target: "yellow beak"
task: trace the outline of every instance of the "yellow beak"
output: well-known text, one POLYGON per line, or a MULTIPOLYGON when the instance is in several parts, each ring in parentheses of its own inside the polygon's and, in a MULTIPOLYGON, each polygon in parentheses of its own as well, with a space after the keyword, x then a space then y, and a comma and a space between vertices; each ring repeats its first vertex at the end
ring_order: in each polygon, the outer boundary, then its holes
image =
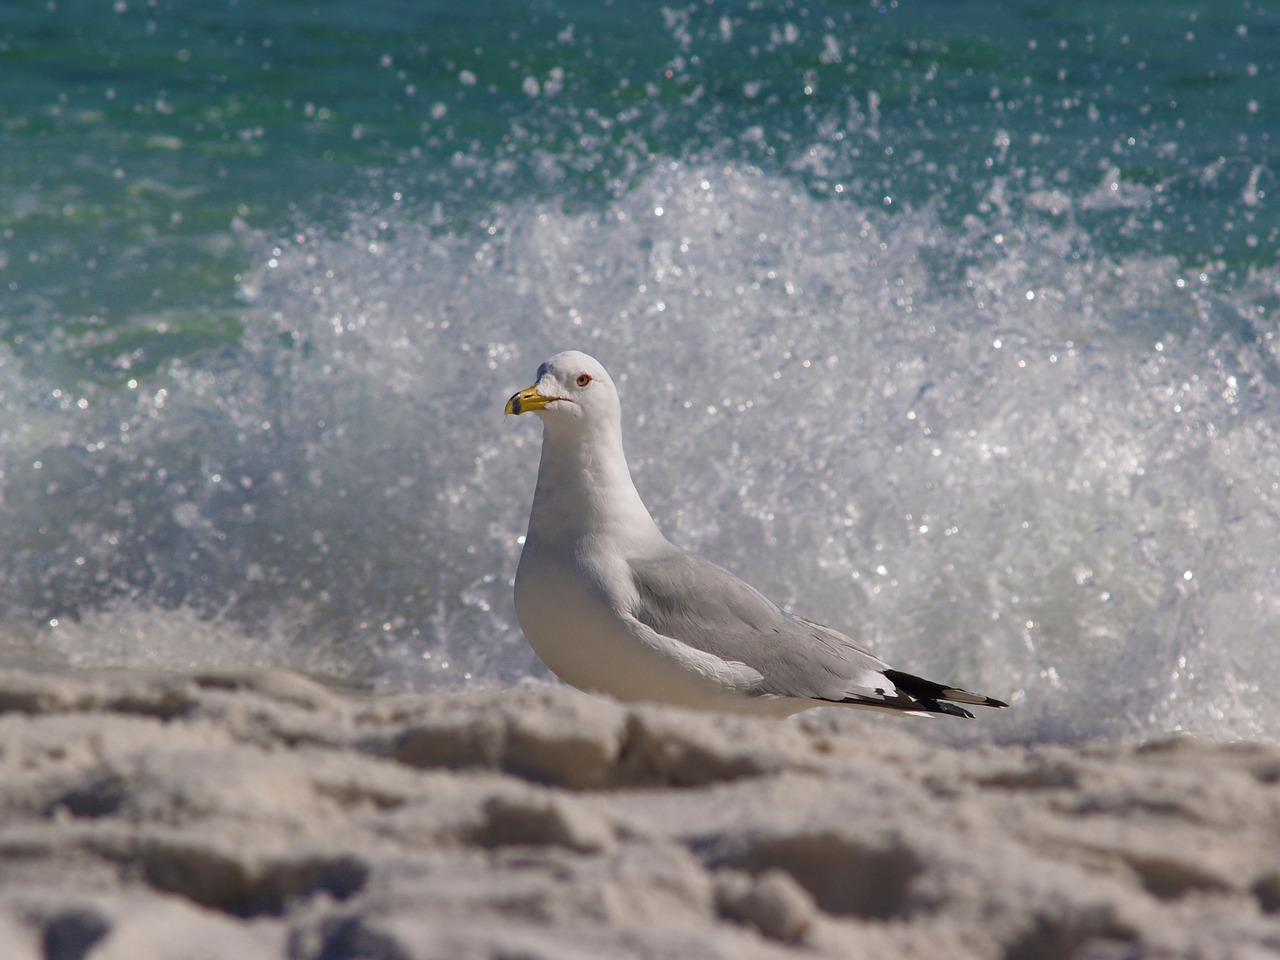
POLYGON ((544 408, 558 398, 548 397, 538 394, 536 384, 518 392, 509 399, 505 407, 504 413, 518 415, 525 412, 539 410, 544 408))

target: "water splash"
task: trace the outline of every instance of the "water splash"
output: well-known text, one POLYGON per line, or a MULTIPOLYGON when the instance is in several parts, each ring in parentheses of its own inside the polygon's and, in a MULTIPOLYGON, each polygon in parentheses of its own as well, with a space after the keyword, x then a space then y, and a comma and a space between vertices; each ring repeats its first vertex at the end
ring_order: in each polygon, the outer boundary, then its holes
POLYGON ((729 567, 795 610, 863 636, 896 664, 1014 699, 1018 708, 987 726, 1003 738, 1139 737, 1178 728, 1219 736, 1280 737, 1280 719, 1265 692, 1277 679, 1267 640, 1280 612, 1274 544, 1280 541, 1276 307, 1280 276, 1186 269, 1169 257, 1105 254, 1072 216, 1095 196, 988 205, 957 226, 929 208, 889 216, 744 165, 665 163, 651 168, 635 188, 590 211, 517 203, 498 207, 465 236, 444 234, 412 208, 356 216, 346 231, 263 240, 262 266, 246 284, 245 334, 238 351, 77 398, 51 388, 7 358, 0 371, 12 423, 3 436, 5 629, 85 663, 172 661, 209 655, 358 676, 381 690, 512 682, 544 675, 518 634, 509 596, 541 441, 535 424, 501 419, 501 404, 553 350, 580 347, 604 360, 621 386, 628 451, 640 490, 670 538, 729 567))

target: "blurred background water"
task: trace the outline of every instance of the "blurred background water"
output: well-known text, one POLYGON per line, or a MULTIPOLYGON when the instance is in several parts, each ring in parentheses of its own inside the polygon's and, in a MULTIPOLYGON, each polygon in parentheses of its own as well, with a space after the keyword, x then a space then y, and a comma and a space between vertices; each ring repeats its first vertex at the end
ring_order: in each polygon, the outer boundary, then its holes
POLYGON ((982 722, 1000 739, 1142 738, 1180 729, 1215 737, 1280 739, 1275 640, 1280 621, 1280 268, 1280 13, 1257 2, 704 2, 671 6, 562 0, 517 3, 54 0, 0 9, 0 635, 5 657, 94 666, 287 665, 383 690, 418 691, 547 679, 521 638, 509 597, 541 445, 537 423, 503 419, 502 404, 551 352, 576 346, 600 357, 621 385, 629 457, 641 491, 668 536, 744 576, 781 603, 869 640, 894 664, 1012 700, 1018 708, 982 722))

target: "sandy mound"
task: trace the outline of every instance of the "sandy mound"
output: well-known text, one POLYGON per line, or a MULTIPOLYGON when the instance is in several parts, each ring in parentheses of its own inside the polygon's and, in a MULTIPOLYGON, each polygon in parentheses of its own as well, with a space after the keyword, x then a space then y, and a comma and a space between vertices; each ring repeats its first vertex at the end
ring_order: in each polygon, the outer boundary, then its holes
POLYGON ((56 960, 166 958, 616 958, 994 958, 1024 960, 1184 957, 1259 958, 1280 955, 1280 748, 1254 744, 1222 746, 1177 739, 1136 749, 1116 746, 952 749, 921 742, 909 720, 895 724, 841 711, 783 722, 620 707, 563 690, 384 699, 345 697, 293 674, 69 673, 0 671, 0 957, 56 960))

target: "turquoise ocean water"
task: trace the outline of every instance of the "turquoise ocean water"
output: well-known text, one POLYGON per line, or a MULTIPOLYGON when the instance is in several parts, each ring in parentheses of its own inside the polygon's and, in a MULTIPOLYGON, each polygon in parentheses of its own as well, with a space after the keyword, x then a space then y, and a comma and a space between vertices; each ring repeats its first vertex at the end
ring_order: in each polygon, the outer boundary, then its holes
POLYGON ((0 642, 7 657, 94 666, 287 665, 394 691, 509 684, 546 676, 520 637, 509 596, 541 442, 536 423, 502 418, 501 405, 551 352, 575 346, 600 356, 621 383, 629 455, 642 493, 670 537, 741 574, 783 604, 870 640, 894 663, 1015 701, 982 729, 1004 739, 1142 738, 1181 728, 1214 737, 1280 739, 1280 574, 1280 10, 1260 1, 752 3, 304 3, 51 0, 0 10, 0 642))

